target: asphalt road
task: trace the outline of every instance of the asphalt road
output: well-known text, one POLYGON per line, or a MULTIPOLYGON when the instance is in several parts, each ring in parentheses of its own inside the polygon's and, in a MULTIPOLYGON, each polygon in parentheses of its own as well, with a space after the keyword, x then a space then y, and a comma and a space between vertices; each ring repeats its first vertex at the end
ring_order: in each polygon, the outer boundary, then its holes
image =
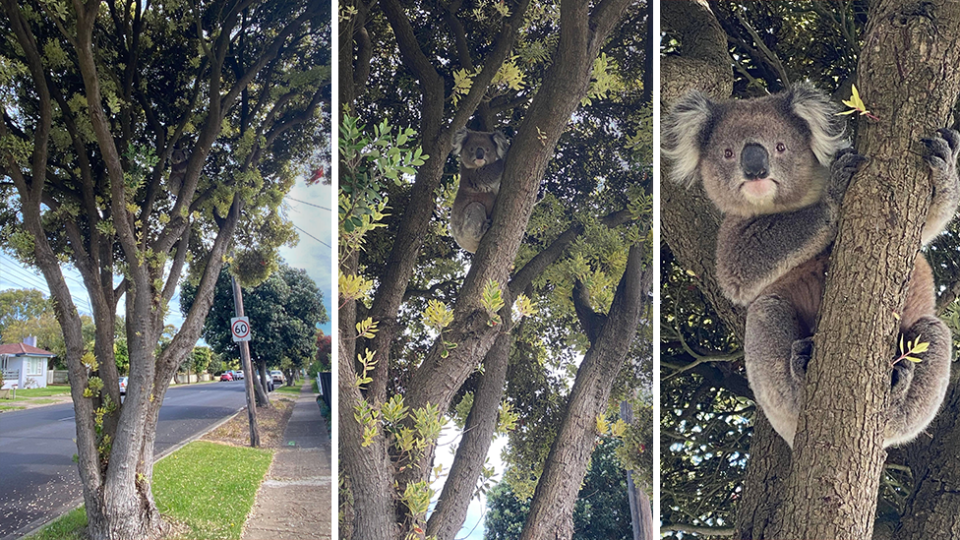
MULTIPOLYGON (((78 471, 72 456, 77 453, 73 403, 0 413, 0 540, 12 540, 20 537, 42 523, 70 509, 83 496, 78 471)), ((155 449, 157 455, 206 429, 245 406, 244 385, 237 382, 170 387, 161 406, 155 449)))

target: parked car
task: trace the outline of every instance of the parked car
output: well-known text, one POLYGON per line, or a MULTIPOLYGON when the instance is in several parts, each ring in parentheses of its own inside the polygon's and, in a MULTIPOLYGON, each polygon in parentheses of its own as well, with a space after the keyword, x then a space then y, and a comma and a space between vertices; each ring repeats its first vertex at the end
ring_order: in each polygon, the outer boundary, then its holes
POLYGON ((244 372, 241 370, 237 370, 235 373, 235 378, 238 380, 243 380, 244 378, 244 372))
POLYGON ((226 381, 230 381, 234 380, 230 372, 225 372, 221 375, 220 380, 221 382, 226 381))
POLYGON ((128 381, 128 377, 124 376, 119 378, 120 395, 125 395, 128 381))
POLYGON ((270 373, 273 383, 284 384, 284 376, 280 370, 271 370, 270 373))

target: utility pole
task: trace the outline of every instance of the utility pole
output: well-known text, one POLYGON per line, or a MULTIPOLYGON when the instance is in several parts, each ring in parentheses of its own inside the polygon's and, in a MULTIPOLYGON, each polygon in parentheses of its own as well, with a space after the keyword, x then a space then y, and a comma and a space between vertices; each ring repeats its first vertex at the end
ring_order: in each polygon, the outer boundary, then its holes
MULTIPOLYGON (((256 414, 256 408, 253 385, 253 374, 251 368, 251 361, 248 344, 250 331, 247 327, 246 339, 238 339, 235 330, 230 328, 235 340, 239 342, 242 365, 244 373, 244 380, 250 432, 250 440, 251 447, 260 447, 260 437, 256 414)), ((244 313, 242 295, 241 289, 235 277, 231 276, 235 307, 236 318, 244 317, 244 313)))

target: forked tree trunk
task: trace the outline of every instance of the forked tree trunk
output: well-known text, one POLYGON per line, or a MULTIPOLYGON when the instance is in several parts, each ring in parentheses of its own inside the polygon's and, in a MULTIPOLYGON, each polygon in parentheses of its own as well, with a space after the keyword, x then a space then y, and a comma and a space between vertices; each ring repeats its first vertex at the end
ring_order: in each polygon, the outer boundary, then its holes
POLYGON ((920 233, 932 192, 929 171, 913 148, 937 128, 947 125, 960 88, 960 3, 945 0, 925 2, 923 7, 887 0, 871 4, 858 71, 859 91, 868 107, 880 120, 862 123, 855 146, 871 160, 854 177, 843 204, 839 236, 833 251, 815 342, 815 353, 808 370, 790 475, 786 481, 781 538, 835 538, 867 540, 872 536, 881 470, 886 454, 882 447, 884 432, 884 404, 888 395, 898 322, 890 313, 901 313, 912 265, 920 243, 920 233))
POLYGON ((587 352, 578 370, 559 432, 552 446, 530 506, 530 510, 520 540, 563 540, 573 537, 573 510, 596 440, 596 419, 606 408, 613 382, 626 359, 627 353, 639 326, 641 312, 651 288, 652 270, 643 268, 643 254, 641 244, 630 247, 627 265, 618 287, 606 321, 596 341, 587 352))

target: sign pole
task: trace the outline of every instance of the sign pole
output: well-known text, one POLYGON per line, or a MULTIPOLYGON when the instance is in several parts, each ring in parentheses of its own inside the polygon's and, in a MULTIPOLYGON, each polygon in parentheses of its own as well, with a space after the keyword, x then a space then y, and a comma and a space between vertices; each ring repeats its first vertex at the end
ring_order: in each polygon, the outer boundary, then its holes
MULTIPOLYGON (((250 337, 250 329, 248 321, 244 327, 236 321, 232 321, 231 330, 234 340, 239 342, 242 366, 245 375, 244 380, 250 432, 251 447, 260 447, 260 441, 253 385, 253 373, 251 369, 251 360, 248 345, 250 337)), ((234 297, 236 317, 245 320, 241 289, 235 277, 231 276, 234 297)))

